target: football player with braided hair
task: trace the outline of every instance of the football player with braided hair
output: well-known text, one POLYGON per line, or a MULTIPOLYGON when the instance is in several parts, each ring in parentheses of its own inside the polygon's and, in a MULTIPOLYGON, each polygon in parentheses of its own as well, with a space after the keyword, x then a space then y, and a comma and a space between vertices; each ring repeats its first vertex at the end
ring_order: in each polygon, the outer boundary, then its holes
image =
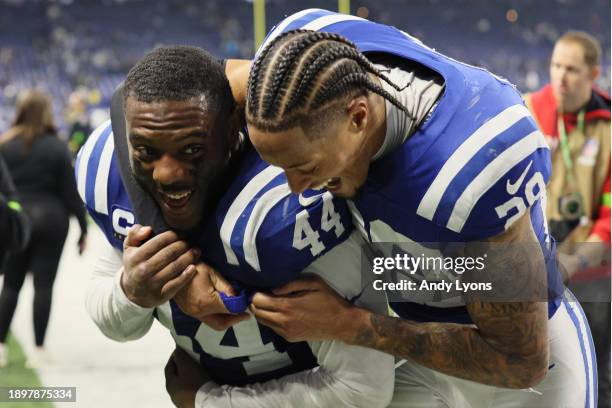
POLYGON ((408 361, 397 370, 394 406, 427 407, 596 407, 596 365, 590 332, 579 304, 560 282, 554 241, 548 233, 545 214, 546 182, 550 176, 550 154, 544 140, 515 87, 486 71, 448 58, 400 30, 363 19, 312 8, 286 18, 270 32, 252 65, 247 88, 246 117, 251 141, 263 159, 284 169, 293 193, 323 187, 336 196, 348 198, 355 226, 373 246, 381 242, 405 243, 444 255, 444 243, 464 243, 464 254, 479 254, 477 241, 486 245, 487 268, 463 273, 446 270, 434 275, 420 269, 414 279, 435 283, 447 279, 457 283, 490 282, 495 290, 522 289, 521 297, 480 297, 456 290, 446 297, 433 291, 418 300, 409 290, 398 297, 388 291, 391 307, 399 317, 384 316, 355 307, 326 290, 324 281, 314 278, 296 280, 270 294, 256 293, 251 308, 257 319, 289 340, 333 339, 381 350, 408 361), (418 243, 441 243, 436 251, 418 243))

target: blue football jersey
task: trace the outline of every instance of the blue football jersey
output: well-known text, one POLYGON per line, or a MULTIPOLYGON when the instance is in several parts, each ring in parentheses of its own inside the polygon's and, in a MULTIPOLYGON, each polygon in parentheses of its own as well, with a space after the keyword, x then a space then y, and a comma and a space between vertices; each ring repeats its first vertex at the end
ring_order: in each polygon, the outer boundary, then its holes
MULTIPOLYGON (((484 70, 456 61, 439 53, 398 29, 355 17, 318 9, 308 9, 290 16, 271 30, 262 47, 283 32, 295 29, 310 29, 340 34, 350 40, 366 55, 374 53, 416 62, 438 73, 444 80, 444 91, 431 113, 411 136, 394 151, 371 165, 366 183, 350 204, 356 225, 370 242, 404 242, 427 243, 463 242, 483 240, 503 232, 521 216, 529 211, 533 228, 545 255, 549 284, 549 316, 556 310, 563 288, 555 261, 555 242, 549 235, 545 214, 546 184, 550 176, 551 164, 548 147, 514 85, 484 70)), ((432 299, 420 302, 394 302, 391 307, 402 317, 422 321, 441 321, 470 322, 463 298, 459 295, 441 301, 432 294, 432 299)))
MULTIPOLYGON (((312 191, 299 196, 291 194, 285 176, 281 169, 270 166, 263 162, 252 148, 247 148, 235 178, 218 205, 213 222, 207 223, 198 240, 205 261, 213 266, 234 284, 248 290, 274 288, 296 278, 300 272, 316 259, 347 238, 352 230, 351 216, 344 201, 335 199, 328 192, 312 191)), ((177 343, 203 365, 219 384, 241 385, 275 378, 314 367, 317 363, 307 343, 289 343, 265 326, 259 325, 255 319, 249 319, 221 332, 212 329, 182 312, 175 302, 171 301, 156 308, 154 315, 171 333, 177 343)), ((110 244, 121 251, 128 228, 137 221, 121 179, 114 144, 111 124, 108 120, 94 131, 78 154, 75 168, 78 190, 89 213, 104 233, 110 244)))

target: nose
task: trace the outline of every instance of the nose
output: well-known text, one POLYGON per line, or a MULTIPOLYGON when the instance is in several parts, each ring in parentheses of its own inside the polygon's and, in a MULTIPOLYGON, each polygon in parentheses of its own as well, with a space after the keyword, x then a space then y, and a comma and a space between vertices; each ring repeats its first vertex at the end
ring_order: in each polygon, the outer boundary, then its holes
POLYGON ((286 171, 286 175, 288 183, 290 188, 293 193, 301 193, 306 190, 309 186, 311 181, 308 176, 292 171, 286 171))
POLYGON ((155 164, 153 172, 153 180, 159 185, 170 185, 174 183, 183 181, 188 174, 185 164, 168 154, 164 154, 155 164))
POLYGON ((553 70, 553 75, 556 76, 557 80, 561 82, 564 82, 566 78, 568 73, 566 68, 562 67, 555 67, 553 70))

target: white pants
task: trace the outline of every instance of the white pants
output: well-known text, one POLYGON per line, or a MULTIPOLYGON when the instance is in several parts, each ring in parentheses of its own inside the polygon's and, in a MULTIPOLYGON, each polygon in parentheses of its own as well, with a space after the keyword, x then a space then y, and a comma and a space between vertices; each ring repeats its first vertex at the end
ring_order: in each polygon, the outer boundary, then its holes
POLYGON ((499 388, 457 378, 426 368, 415 363, 406 362, 396 370, 396 382, 394 398, 389 407, 424 408, 532 408, 597 408, 597 373, 595 353, 589 327, 581 307, 570 292, 566 291, 565 298, 549 322, 550 361, 548 374, 538 385, 530 389, 518 390, 499 388))

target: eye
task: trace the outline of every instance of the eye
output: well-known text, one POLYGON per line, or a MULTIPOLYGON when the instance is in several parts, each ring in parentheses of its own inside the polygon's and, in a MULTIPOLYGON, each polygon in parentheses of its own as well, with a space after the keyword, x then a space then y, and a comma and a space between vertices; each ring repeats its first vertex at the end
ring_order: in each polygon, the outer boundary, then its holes
POLYGON ((143 161, 150 161, 154 159, 158 156, 158 154, 157 150, 147 146, 137 146, 135 149, 136 154, 137 158, 143 161))
POLYGON ((195 144, 187 146, 184 150, 183 148, 182 152, 183 154, 188 155, 194 155, 198 153, 203 149, 202 145, 195 144))

